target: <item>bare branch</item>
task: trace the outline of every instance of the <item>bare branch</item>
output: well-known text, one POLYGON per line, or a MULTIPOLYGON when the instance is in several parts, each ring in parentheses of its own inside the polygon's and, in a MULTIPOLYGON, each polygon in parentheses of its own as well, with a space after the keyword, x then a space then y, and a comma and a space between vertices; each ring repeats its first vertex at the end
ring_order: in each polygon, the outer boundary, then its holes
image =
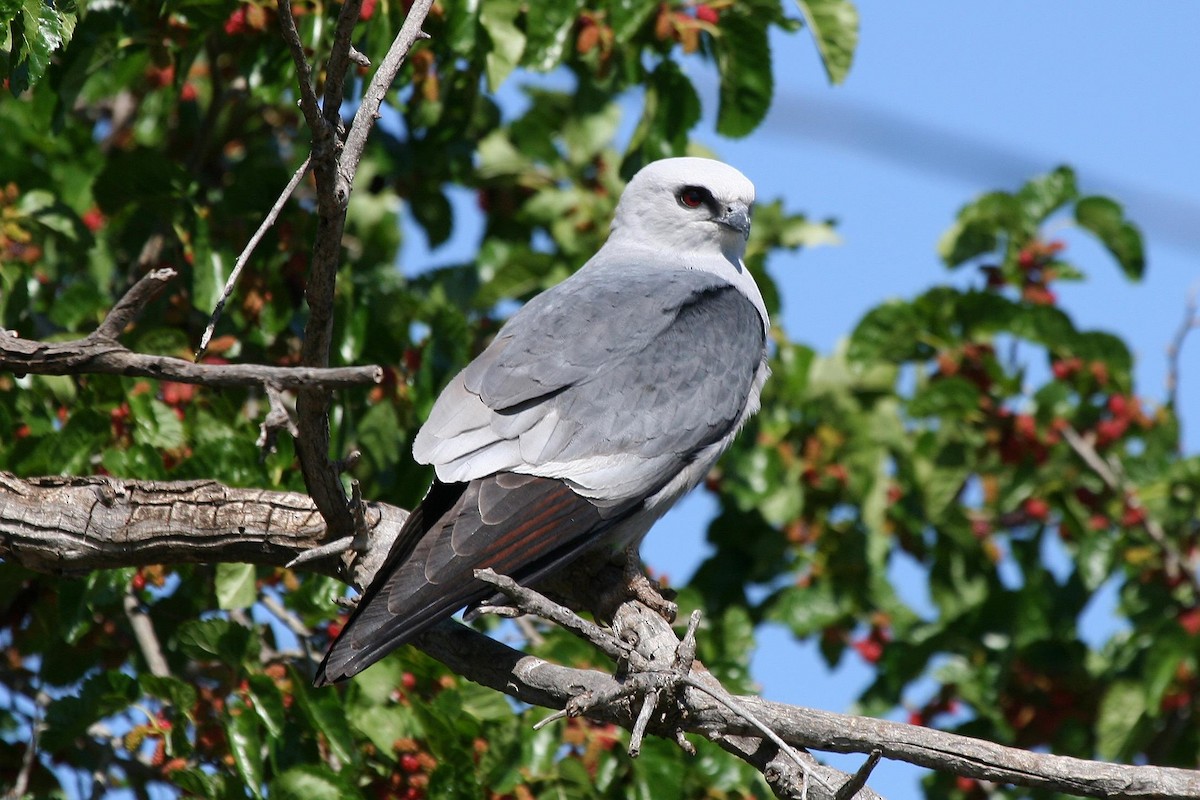
POLYGON ((1179 360, 1184 343, 1190 332, 1200 327, 1200 282, 1189 288, 1184 309, 1184 317, 1167 347, 1167 370, 1166 383, 1167 405, 1177 410, 1177 400, 1180 377, 1179 360))
POLYGON ((1100 477, 1109 490, 1121 496, 1129 507, 1143 510, 1143 525, 1147 534, 1160 550, 1163 558, 1163 568, 1168 577, 1186 579, 1196 590, 1200 592, 1200 576, 1186 564, 1187 558, 1167 534, 1157 518, 1145 511, 1134 487, 1125 477, 1119 463, 1104 459, 1095 448, 1091 436, 1084 437, 1068 425, 1062 432, 1064 439, 1075 453, 1100 477))
POLYGON ((132 628, 137 642, 151 674, 161 677, 170 677, 170 671, 152 622, 140 604, 132 589, 128 589, 122 602, 124 610, 132 628))
MULTIPOLYGON (((311 499, 299 494, 228 488, 214 482, 138 482, 96 478, 17 478, 0 472, 0 557, 39 571, 56 572, 146 564, 238 561, 280 565, 320 542, 324 526, 311 499)), ((1173 768, 1117 765, 1031 752, 918 726, 790 706, 741 695, 733 700, 790 746, 864 755, 879 750, 884 757, 982 780, 1055 790, 1081 796, 1147 798, 1200 798, 1200 772, 1173 768)), ((525 654, 449 620, 419 638, 419 647, 460 675, 534 705, 561 710, 582 694, 618 697, 625 692, 621 680, 603 672, 559 666, 525 654)), ((646 732, 671 738, 681 729, 708 736, 729 750, 737 739, 763 741, 760 729, 704 692, 688 686, 679 700, 686 714, 653 715, 646 732)), ((634 602, 620 608, 613 626, 644 658, 674 659, 680 641, 662 617, 634 602)), ((398 531, 406 512, 385 504, 369 505, 375 565, 362 568, 355 578, 365 584, 388 551, 388 536, 398 531)), ((588 715, 632 729, 640 706, 629 697, 589 710, 588 715)), ((313 569, 347 580, 340 564, 317 560, 313 569)), ((822 771, 828 784, 840 787, 850 778, 843 773, 822 771)), ((777 757, 767 741, 757 751, 762 759, 777 757)), ((810 790, 824 791, 814 782, 810 790)))
POLYGON ((231 295, 243 269, 257 246, 267 231, 274 223, 289 199, 309 169, 310 158, 306 158, 302 165, 297 169, 259 227, 251 237, 235 262, 234 267, 213 310, 210 320, 203 334, 194 360, 199 361, 205 353, 210 342, 225 305, 231 295))
POLYGON ((433 0, 415 0, 403 25, 365 91, 346 138, 342 156, 342 169, 352 176, 356 172, 368 137, 379 115, 379 110, 385 96, 413 46, 420 40, 428 37, 421 28, 433 4, 433 0))
POLYGON ((172 269, 160 269, 147 273, 126 293, 96 330, 84 339, 61 342, 46 342, 24 339, 11 335, 0 336, 0 369, 20 375, 31 374, 63 375, 106 374, 148 378, 219 387, 252 387, 272 383, 281 388, 298 389, 309 387, 346 388, 381 382, 383 373, 379 366, 321 369, 239 364, 199 364, 180 358, 134 353, 114 339, 139 316, 147 304, 157 297, 176 274, 172 269))

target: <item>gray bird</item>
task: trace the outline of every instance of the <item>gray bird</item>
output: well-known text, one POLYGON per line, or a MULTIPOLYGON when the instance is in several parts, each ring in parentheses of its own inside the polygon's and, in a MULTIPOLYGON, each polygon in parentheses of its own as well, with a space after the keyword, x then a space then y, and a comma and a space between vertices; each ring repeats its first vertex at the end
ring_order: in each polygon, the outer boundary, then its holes
POLYGON ((318 669, 318 686, 351 677, 455 611, 491 596, 496 590, 473 577, 473 571, 487 566, 528 586, 597 547, 625 548, 637 545, 655 521, 703 478, 757 406, 765 378, 768 319, 761 293, 742 260, 750 228, 754 187, 740 172, 716 160, 676 157, 651 163, 633 176, 619 202, 608 241, 576 274, 531 300, 504 325, 490 345, 445 387, 413 444, 416 461, 435 466, 436 480, 399 534, 388 557, 318 669))

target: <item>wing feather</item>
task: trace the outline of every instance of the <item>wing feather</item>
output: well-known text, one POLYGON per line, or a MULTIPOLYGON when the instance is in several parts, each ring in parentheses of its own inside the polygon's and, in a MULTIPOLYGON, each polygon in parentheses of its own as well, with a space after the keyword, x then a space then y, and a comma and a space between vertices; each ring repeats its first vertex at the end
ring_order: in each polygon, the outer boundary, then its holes
POLYGON ((410 517, 373 585, 369 588, 318 669, 316 684, 322 685, 350 677, 460 608, 488 597, 495 589, 473 578, 473 570, 490 567, 523 583, 535 582, 546 573, 571 560, 603 538, 603 533, 636 509, 631 505, 615 515, 602 511, 561 481, 525 475, 502 474, 464 484, 448 485, 438 482, 410 517))

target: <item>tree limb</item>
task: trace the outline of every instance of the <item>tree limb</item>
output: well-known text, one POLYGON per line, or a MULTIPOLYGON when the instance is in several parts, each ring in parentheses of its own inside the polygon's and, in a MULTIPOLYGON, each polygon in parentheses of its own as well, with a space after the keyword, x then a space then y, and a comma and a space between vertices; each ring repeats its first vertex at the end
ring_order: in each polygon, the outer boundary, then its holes
POLYGON ((31 374, 61 375, 106 374, 150 378, 219 387, 251 387, 272 384, 282 389, 300 389, 310 387, 329 389, 368 385, 381 382, 383 373, 379 366, 332 368, 299 368, 244 364, 198 364, 186 359, 136 353, 118 343, 117 338, 166 287, 176 274, 174 270, 167 268, 148 272, 126 293, 96 330, 83 339, 60 342, 46 342, 20 338, 13 335, 0 335, 0 369, 20 375, 31 374))
MULTIPOLYGON (((283 565, 297 553, 320 544, 324 527, 313 501, 303 494, 232 488, 210 481, 166 482, 50 477, 23 479, 0 472, 0 557, 35 570, 56 573, 159 563, 238 562, 283 565)), ((881 752, 884 757, 982 780, 1056 790, 1082 797, 1200 798, 1200 772, 1165 767, 1117 765, 1026 751, 919 726, 797 707, 741 695, 735 699, 790 746, 845 753, 881 752)), ((621 687, 618 679, 601 671, 560 666, 520 652, 449 620, 421 636, 419 647, 458 674, 532 705, 561 710, 582 693, 618 695, 621 687)), ((686 714, 651 719, 648 732, 670 737, 677 726, 713 739, 730 752, 736 749, 766 764, 777 758, 757 727, 704 692, 686 687, 681 696, 686 714)), ((674 652, 680 642, 669 625, 656 614, 633 602, 618 610, 617 634, 635 638, 638 653, 674 652)), ((367 505, 372 535, 383 538, 370 548, 380 562, 406 512, 382 503, 367 505)), ((590 711, 588 715, 632 729, 641 706, 627 697, 590 711)), ((364 585, 379 563, 360 567, 351 577, 336 559, 307 564, 306 569, 364 585)), ((821 772, 835 788, 849 779, 844 773, 821 772)))

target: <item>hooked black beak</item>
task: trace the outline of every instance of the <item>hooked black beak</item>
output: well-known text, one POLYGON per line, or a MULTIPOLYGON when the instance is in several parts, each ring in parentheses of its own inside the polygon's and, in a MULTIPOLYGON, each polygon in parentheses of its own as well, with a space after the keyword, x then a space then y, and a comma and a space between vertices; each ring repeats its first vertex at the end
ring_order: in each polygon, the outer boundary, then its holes
POLYGON ((724 213, 714 219, 719 224, 740 232, 745 239, 749 239, 751 224, 751 210, 747 205, 736 203, 725 208, 724 213))

